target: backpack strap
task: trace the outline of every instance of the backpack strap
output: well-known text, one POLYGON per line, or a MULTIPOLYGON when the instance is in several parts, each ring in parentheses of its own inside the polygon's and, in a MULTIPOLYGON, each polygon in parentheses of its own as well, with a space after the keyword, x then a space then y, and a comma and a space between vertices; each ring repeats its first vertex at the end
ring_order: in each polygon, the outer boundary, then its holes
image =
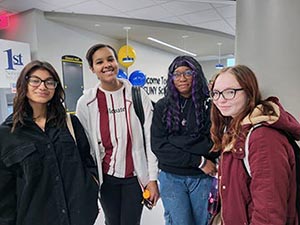
POLYGON ((136 86, 132 86, 132 95, 133 103, 136 114, 138 117, 142 126, 143 127, 145 119, 144 116, 144 111, 142 103, 141 94, 141 92, 140 87, 136 86))
POLYGON ((146 150, 146 145, 144 129, 144 125, 145 119, 143 106, 142 102, 141 93, 140 87, 136 86, 132 86, 132 96, 133 104, 135 111, 136 114, 139 119, 141 126, 142 130, 143 140, 144 149, 146 157, 147 157, 146 150))
POLYGON ((71 134, 71 136, 72 136, 74 140, 76 145, 77 145, 75 134, 72 122, 70 113, 67 113, 66 116, 66 121, 68 129, 71 134))
POLYGON ((256 129, 258 127, 262 126, 262 124, 256 124, 250 128, 248 133, 246 137, 245 144, 245 157, 243 159, 244 164, 247 172, 250 177, 251 177, 251 171, 249 161, 249 142, 251 134, 255 128, 256 129))

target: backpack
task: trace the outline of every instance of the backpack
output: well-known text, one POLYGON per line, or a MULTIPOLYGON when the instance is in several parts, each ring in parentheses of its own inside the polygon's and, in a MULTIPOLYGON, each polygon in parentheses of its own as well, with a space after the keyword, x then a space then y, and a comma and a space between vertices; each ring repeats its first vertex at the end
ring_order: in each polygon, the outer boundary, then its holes
MULTIPOLYGON (((286 136, 293 149, 294 155, 295 155, 296 173, 296 187, 297 185, 296 192, 296 209, 298 216, 298 224, 300 225, 300 148, 299 146, 293 137, 289 134, 285 132, 283 134, 286 136)), ((243 159, 246 170, 249 176, 251 177, 251 172, 249 162, 249 142, 252 131, 258 127, 262 126, 262 124, 257 124, 253 126, 252 126, 249 131, 246 137, 245 144, 245 155, 244 159, 243 159)))
MULTIPOLYGON (((132 93, 133 107, 134 105, 135 112, 139 119, 142 129, 143 139, 144 147, 145 153, 146 151, 146 145, 145 138, 144 127, 145 117, 144 112, 141 95, 141 91, 139 86, 132 86, 132 93)), ((151 101, 154 108, 155 103, 152 101, 151 101)), ((147 154, 146 155, 147 157, 147 154)))
POLYGON ((139 119, 142 129, 143 139, 144 149, 146 152, 146 144, 145 140, 144 125, 145 119, 143 106, 141 96, 141 92, 140 87, 136 86, 132 86, 132 96, 133 104, 135 111, 135 112, 139 119))

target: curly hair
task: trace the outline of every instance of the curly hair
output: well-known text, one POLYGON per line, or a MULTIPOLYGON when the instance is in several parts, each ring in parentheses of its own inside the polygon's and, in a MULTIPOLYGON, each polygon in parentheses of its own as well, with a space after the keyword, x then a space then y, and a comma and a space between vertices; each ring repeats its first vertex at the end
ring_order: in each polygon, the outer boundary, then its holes
POLYGON ((211 115, 212 125, 210 130, 211 132, 211 137, 214 143, 212 151, 219 151, 230 143, 235 143, 237 138, 241 135, 246 135, 241 133, 241 121, 254 110, 257 105, 262 104, 262 113, 265 115, 276 115, 276 114, 272 106, 266 101, 262 99, 257 80, 255 75, 253 71, 248 67, 244 65, 237 65, 233 67, 228 67, 221 70, 216 76, 212 84, 212 91, 216 81, 221 74, 228 72, 232 74, 243 89, 247 97, 248 101, 245 108, 240 112, 238 116, 234 117, 223 116, 214 104, 212 104, 211 109, 211 115), (224 133, 225 129, 227 131, 224 133))
POLYGON ((163 120, 166 121, 167 127, 170 132, 175 132, 179 130, 180 118, 180 94, 174 85, 173 76, 175 69, 181 66, 186 66, 190 68, 193 72, 192 91, 192 101, 194 105, 195 109, 196 124, 198 128, 198 132, 200 132, 204 126, 207 115, 208 114, 204 112, 208 109, 209 92, 206 78, 205 77, 201 65, 193 57, 184 55, 176 57, 170 65, 168 70, 168 74, 167 85, 165 91, 165 96, 167 100, 167 106, 165 110, 163 120))
POLYGON ((65 96, 65 93, 58 75, 56 71, 50 63, 34 60, 27 64, 23 69, 20 74, 16 84, 16 94, 14 98, 13 123, 12 127, 11 132, 13 132, 18 124, 24 125, 24 116, 29 115, 33 113, 33 111, 30 105, 27 97, 28 85, 28 78, 31 74, 37 70, 44 70, 48 71, 54 80, 58 82, 55 91, 53 98, 48 102, 47 115, 47 121, 53 120, 56 125, 60 127, 65 126, 65 122, 66 114, 65 108, 63 104, 65 96))

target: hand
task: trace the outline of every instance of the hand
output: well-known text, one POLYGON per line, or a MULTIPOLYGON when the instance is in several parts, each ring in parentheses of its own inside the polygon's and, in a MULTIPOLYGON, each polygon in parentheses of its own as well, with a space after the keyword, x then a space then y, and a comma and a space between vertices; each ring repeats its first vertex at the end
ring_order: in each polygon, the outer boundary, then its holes
POLYGON ((149 190, 150 192, 150 196, 149 200, 153 203, 153 206, 155 206, 160 197, 159 191, 158 188, 157 181, 150 181, 147 185, 145 189, 149 190))
POLYGON ((207 158, 206 163, 203 168, 201 168, 204 173, 211 176, 215 176, 217 172, 216 164, 210 160, 208 160, 207 158))

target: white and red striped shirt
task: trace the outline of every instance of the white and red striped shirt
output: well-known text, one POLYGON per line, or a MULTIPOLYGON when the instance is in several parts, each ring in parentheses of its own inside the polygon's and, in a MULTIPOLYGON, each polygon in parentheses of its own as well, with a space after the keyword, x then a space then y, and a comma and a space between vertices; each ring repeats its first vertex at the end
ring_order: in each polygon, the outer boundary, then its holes
POLYGON ((105 149, 105 155, 103 161, 102 160, 103 173, 111 175, 116 177, 123 178, 130 177, 134 175, 134 170, 132 154, 132 141, 130 135, 130 127, 129 122, 127 117, 126 106, 125 91, 124 87, 116 91, 112 92, 100 88, 97 93, 97 98, 100 115, 100 139, 102 140, 102 144, 105 149))
MULTIPOLYGON (((150 99, 142 88, 141 93, 143 107, 145 114, 144 130, 146 143, 146 151, 144 147, 142 128, 132 103, 132 86, 129 80, 120 78, 119 80, 122 82, 125 89, 126 109, 125 108, 126 117, 122 117, 124 122, 118 122, 120 119, 106 121, 106 132, 109 132, 109 140, 111 140, 113 150, 112 155, 116 147, 118 150, 123 145, 123 154, 125 151, 128 131, 130 135, 132 146, 132 155, 134 167, 134 173, 143 187, 147 185, 149 181, 157 180, 158 172, 157 159, 151 149, 150 140, 150 128, 152 120, 153 111, 153 107, 150 99), (111 131, 110 129, 113 123, 116 127, 111 131), (127 133, 125 135, 121 135, 122 131, 127 133), (130 123, 127 124, 126 116, 130 123), (116 139, 119 140, 117 144, 115 143, 116 139)), ((102 125, 100 119, 100 115, 97 94, 101 85, 97 83, 94 88, 87 89, 77 102, 76 114, 84 128, 89 140, 92 155, 97 162, 100 187, 103 181, 103 161, 106 155, 105 148, 103 144, 102 135, 100 135, 100 129, 102 125)), ((107 113, 112 102, 110 95, 115 93, 105 91, 100 89, 105 95, 107 114, 107 119, 111 114, 107 113)), ((115 110, 125 105, 121 102, 122 106, 116 107, 117 102, 122 101, 124 97, 121 90, 118 98, 114 96, 113 98, 115 110)), ((119 161, 124 169, 122 174, 125 174, 125 157, 123 157, 123 161, 119 161)), ((114 175, 117 176, 117 172, 118 162, 116 162, 114 175)), ((100 105, 105 104, 100 101, 100 105)))

